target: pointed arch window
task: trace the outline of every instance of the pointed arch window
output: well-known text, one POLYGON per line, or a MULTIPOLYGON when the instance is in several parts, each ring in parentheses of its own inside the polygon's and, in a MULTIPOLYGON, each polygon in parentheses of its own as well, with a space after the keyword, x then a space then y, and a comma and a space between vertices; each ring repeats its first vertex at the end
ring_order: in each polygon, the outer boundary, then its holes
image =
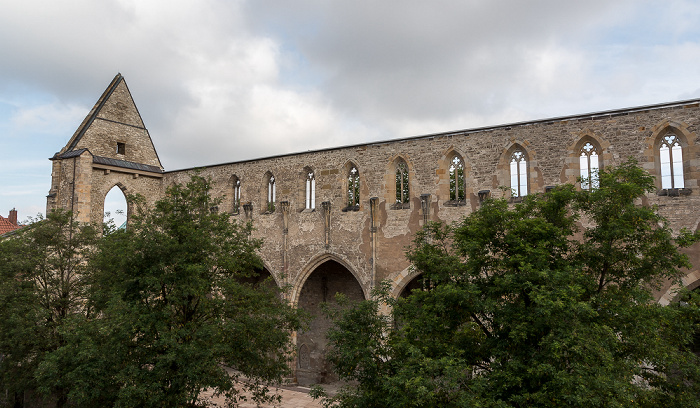
POLYGON ((347 198, 348 209, 353 210, 359 210, 359 199, 360 185, 359 172, 354 164, 350 169, 348 173, 347 198))
POLYGON ((512 197, 516 198, 526 196, 528 192, 527 169, 527 162, 525 154, 522 150, 516 150, 512 155, 510 161, 510 174, 512 197))
POLYGON ((234 178, 233 187, 233 214, 239 214, 240 212, 241 189, 241 184, 240 180, 236 177, 234 178))
POLYGON ((682 147, 679 139, 675 134, 671 133, 664 136, 661 141, 659 148, 661 179, 662 189, 677 189, 684 188, 683 160, 682 153, 682 147))
POLYGON ((268 179, 267 192, 267 212, 271 213, 275 211, 276 192, 275 177, 271 173, 268 179))
POLYGON ((598 188, 599 184, 599 156, 597 148, 591 142, 586 142, 581 149, 579 156, 581 188, 587 190, 598 188))
POLYGON ((315 204, 316 196, 315 198, 316 190, 315 176, 313 171, 307 171, 306 173, 305 204, 305 208, 311 210, 315 209, 315 204))
POLYGON ((409 208, 410 199, 409 180, 408 165, 402 160, 396 164, 395 183, 395 200, 396 208, 409 208))
POLYGON ((459 156, 455 155, 450 162, 449 172, 450 182, 449 180, 450 197, 450 201, 455 202, 464 202, 466 198, 465 182, 464 175, 464 162, 459 156))
POLYGON ((104 219, 105 224, 108 225, 110 230, 125 229, 127 224, 128 204, 123 190, 117 185, 114 185, 105 196, 103 205, 104 219))

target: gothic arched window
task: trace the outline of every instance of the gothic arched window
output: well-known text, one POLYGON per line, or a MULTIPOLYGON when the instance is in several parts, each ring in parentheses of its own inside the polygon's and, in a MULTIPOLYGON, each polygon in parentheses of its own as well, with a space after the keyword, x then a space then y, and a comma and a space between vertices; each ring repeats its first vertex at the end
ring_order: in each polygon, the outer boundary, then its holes
POLYGON ((275 212, 276 191, 275 178, 271 173, 268 178, 267 191, 267 212, 275 212))
POLYGON ((598 174, 599 170, 599 156, 596 148, 591 142, 586 142, 581 149, 579 157, 581 184, 581 189, 596 189, 599 185, 599 178, 598 174))
POLYGON ((315 176, 313 172, 309 170, 306 174, 305 203, 305 208, 311 210, 315 209, 315 199, 316 189, 315 176))
POLYGON ((403 209, 403 204, 407 204, 410 202, 409 179, 408 167, 404 161, 400 160, 396 165, 395 182, 395 194, 396 204, 401 206, 403 209))
POLYGON ((240 180, 236 177, 234 178, 233 187, 233 213, 237 215, 240 211, 241 189, 241 184, 240 180))
POLYGON ((348 207, 355 209, 359 209, 359 197, 360 187, 359 172, 353 164, 350 169, 348 173, 348 177, 347 198, 348 207))
POLYGON ((661 179, 662 189, 684 188, 684 179, 683 166, 682 147, 677 136, 671 133, 664 136, 661 141, 659 148, 661 179))
POLYGON ((510 174, 512 197, 525 197, 528 193, 527 168, 527 162, 525 154, 522 150, 516 150, 512 155, 510 161, 510 174))
POLYGON ((462 160, 459 156, 455 155, 450 162, 449 173, 450 180, 449 184, 450 194, 450 201, 464 201, 466 197, 464 174, 464 164, 462 160))

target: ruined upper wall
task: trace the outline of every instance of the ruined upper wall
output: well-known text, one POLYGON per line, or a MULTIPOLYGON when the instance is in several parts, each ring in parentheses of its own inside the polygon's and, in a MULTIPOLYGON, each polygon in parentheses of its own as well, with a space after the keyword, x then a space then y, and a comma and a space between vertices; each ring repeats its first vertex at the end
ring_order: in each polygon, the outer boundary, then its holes
MULTIPOLYGON (((547 187, 569 182, 574 184, 579 174, 579 156, 583 143, 590 141, 598 148, 602 167, 619 164, 632 157, 658 178, 658 142, 666 132, 674 132, 682 141, 686 195, 675 196, 650 194, 644 202, 657 205, 676 231, 685 228, 696 229, 700 216, 700 192, 698 188, 700 153, 697 144, 697 132, 700 125, 700 108, 697 101, 678 103, 476 129, 286 155, 203 167, 198 171, 213 180, 213 195, 225 197, 219 211, 233 213, 232 218, 240 220, 253 219, 257 235, 265 239, 262 254, 270 272, 300 284, 314 261, 325 254, 331 254, 347 264, 365 289, 384 279, 391 279, 399 289, 411 273, 403 252, 425 220, 455 222, 479 207, 479 192, 488 191, 492 197, 509 197, 510 155, 516 146, 527 154, 529 194, 545 192, 547 187), (463 159, 465 167, 465 186, 467 197, 463 205, 455 205, 449 197, 449 164, 456 154, 463 159), (410 202, 406 208, 394 207, 396 165, 399 161, 406 162, 409 174, 410 202), (360 204, 358 210, 343 211, 347 205, 348 173, 351 166, 357 166, 360 179, 360 204), (310 170, 316 175, 316 211, 305 210, 305 179, 310 170), (268 213, 266 204, 268 175, 275 175, 277 210, 268 213), (241 182, 241 206, 237 214, 234 208, 233 191, 236 180, 241 182), (370 200, 377 197, 374 232, 372 228, 370 200), (286 227, 280 206, 281 201, 290 203, 286 227), (322 202, 330 203, 330 217, 326 219, 321 207, 322 202), (330 239, 327 247, 325 230, 327 221, 330 239), (242 204, 249 204, 250 214, 246 216, 242 204), (425 200, 427 214, 422 206, 421 195, 425 200)), ((191 169, 165 173, 164 184, 186 181, 191 169)))

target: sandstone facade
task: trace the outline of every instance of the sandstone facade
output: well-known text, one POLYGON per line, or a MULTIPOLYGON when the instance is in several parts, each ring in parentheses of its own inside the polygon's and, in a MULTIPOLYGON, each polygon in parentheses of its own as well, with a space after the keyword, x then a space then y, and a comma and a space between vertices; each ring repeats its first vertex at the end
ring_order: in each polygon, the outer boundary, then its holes
MULTIPOLYGON (((543 192, 550 186, 575 182, 580 173, 579 156, 587 143, 597 150, 600 167, 618 164, 632 157, 657 178, 659 192, 646 196, 644 204, 656 205, 677 232, 683 227, 695 231, 700 221, 700 191, 698 187, 700 156, 697 135, 700 118, 700 100, 687 101, 496 126, 205 166, 197 171, 214 182, 214 195, 225 197, 219 211, 230 213, 233 221, 253 221, 257 235, 265 239, 261 253, 266 268, 279 285, 290 285, 289 301, 318 315, 318 303, 331 299, 335 292, 343 292, 353 299, 366 298, 377 283, 389 279, 396 297, 415 279, 403 251, 424 223, 431 220, 456 221, 478 208, 483 197, 510 196, 511 168, 514 151, 522 154, 528 194, 543 192), (681 147, 683 185, 679 188, 662 188, 660 147, 667 135, 674 135, 681 147), (450 195, 450 167, 455 157, 463 164, 463 201, 450 195), (408 202, 397 205, 396 173, 403 162, 408 173, 408 202), (359 177, 359 205, 354 207, 349 193, 353 168, 359 177), (313 174, 315 201, 312 209, 306 204, 309 174, 313 174), (270 207, 270 179, 274 179, 274 204, 270 207)), ((60 207, 75 210, 83 221, 102 222, 105 195, 115 185, 126 193, 140 193, 151 202, 161 197, 168 184, 186 181, 194 170, 163 171, 153 144, 121 75, 117 75, 66 146, 53 157, 52 183, 46 210, 60 207)), ((298 333, 299 358, 296 366, 300 382, 309 383, 331 379, 323 363, 324 333, 328 323, 319 317, 307 333, 298 333)), ((692 289, 700 285, 700 269, 688 270, 684 284, 692 289)), ((670 284, 657 294, 660 303, 673 301, 674 289, 670 284)), ((688 249, 692 261, 700 266, 700 246, 688 249)))

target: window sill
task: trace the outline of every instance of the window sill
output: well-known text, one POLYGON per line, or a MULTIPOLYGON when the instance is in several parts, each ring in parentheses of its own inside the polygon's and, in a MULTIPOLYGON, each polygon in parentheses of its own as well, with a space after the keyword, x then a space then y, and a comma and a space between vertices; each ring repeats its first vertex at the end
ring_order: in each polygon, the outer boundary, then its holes
POLYGON ((300 213, 311 213, 315 212, 315 208, 310 208, 312 209, 307 208, 300 210, 300 213))
POLYGON ((523 200, 525 196, 519 196, 517 197, 511 197, 509 200, 510 203, 521 203, 523 200))
POLYGON ((466 206, 466 200, 448 200, 450 201, 446 201, 444 204, 445 207, 459 207, 466 206))
POLYGON ((671 197, 686 196, 691 195, 692 191, 690 188, 673 188, 669 189, 662 189, 658 191, 657 190, 657 195, 660 196, 667 196, 671 197))
POLYGON ((393 210, 399 210, 406 209, 410 209, 410 203, 408 202, 406 203, 397 203, 393 204, 390 208, 393 210))
POLYGON ((354 205, 356 206, 350 206, 346 207, 341 210, 343 212, 354 212, 359 211, 359 205, 354 205))

